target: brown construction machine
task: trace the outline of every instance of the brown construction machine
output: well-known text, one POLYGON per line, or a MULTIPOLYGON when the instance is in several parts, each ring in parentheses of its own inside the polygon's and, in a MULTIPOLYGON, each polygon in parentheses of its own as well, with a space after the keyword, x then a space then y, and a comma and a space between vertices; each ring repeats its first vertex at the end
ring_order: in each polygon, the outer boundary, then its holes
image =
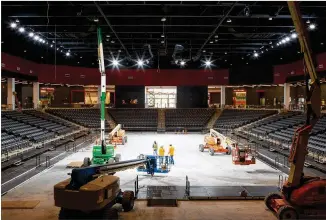
POLYGON ((212 156, 216 153, 224 153, 228 155, 230 155, 232 151, 232 146, 236 145, 235 144, 232 140, 226 137, 213 129, 210 129, 210 134, 205 136, 204 139, 204 144, 200 144, 199 147, 199 151, 202 152, 206 149, 208 149, 210 155, 212 156))
POLYGON ((278 219, 326 219, 326 179, 322 179, 319 177, 313 177, 305 176, 303 172, 305 162, 305 158, 308 153, 307 148, 309 136, 312 129, 319 119, 321 111, 321 92, 320 83, 316 73, 314 61, 312 56, 306 29, 302 20, 298 1, 288 1, 288 6, 293 20, 304 57, 304 69, 306 81, 306 102, 307 106, 306 111, 306 121, 304 125, 296 130, 294 135, 289 157, 290 167, 289 176, 287 181, 283 186, 280 193, 272 193, 265 198, 265 203, 267 207, 277 215, 278 219), (308 81, 310 77, 311 82, 308 81))

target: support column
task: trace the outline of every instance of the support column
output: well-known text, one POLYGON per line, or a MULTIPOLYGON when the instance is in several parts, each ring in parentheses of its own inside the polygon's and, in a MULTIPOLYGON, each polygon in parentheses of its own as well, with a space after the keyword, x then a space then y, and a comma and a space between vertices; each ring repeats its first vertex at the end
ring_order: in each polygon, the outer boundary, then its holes
POLYGON ((284 104, 283 102, 284 106, 284 109, 288 110, 289 109, 290 99, 290 84, 288 83, 284 83, 284 104))
POLYGON ((220 98, 221 108, 224 108, 225 104, 225 86, 221 86, 221 92, 220 93, 221 97, 220 98))
POLYGON ((15 92, 15 78, 8 78, 7 83, 7 105, 9 110, 15 110, 15 97, 13 93, 15 92))
POLYGON ((33 82, 33 105, 34 109, 37 109, 39 104, 39 82, 33 82))

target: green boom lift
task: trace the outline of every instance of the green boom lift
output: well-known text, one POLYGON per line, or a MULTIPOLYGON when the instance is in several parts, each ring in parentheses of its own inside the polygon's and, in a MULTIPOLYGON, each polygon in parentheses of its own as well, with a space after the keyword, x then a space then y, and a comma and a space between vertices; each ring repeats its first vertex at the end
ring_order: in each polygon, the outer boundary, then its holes
POLYGON ((84 162, 83 164, 84 166, 88 166, 91 164, 102 165, 108 163, 119 162, 121 158, 122 157, 118 154, 115 155, 114 145, 106 145, 105 140, 105 111, 106 89, 106 76, 104 62, 103 47, 100 27, 97 28, 98 42, 98 54, 99 70, 101 74, 101 98, 100 102, 101 122, 101 128, 100 145, 95 145, 93 146, 92 157, 93 155, 92 161, 87 157, 84 158, 84 162))

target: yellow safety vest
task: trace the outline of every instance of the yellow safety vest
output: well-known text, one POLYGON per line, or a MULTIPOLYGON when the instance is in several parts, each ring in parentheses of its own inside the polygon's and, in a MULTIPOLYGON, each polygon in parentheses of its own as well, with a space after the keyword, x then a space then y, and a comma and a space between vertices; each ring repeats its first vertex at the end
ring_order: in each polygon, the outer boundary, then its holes
POLYGON ((174 156, 174 150, 175 150, 173 146, 170 146, 169 150, 169 154, 170 156, 174 156))
POLYGON ((159 148, 159 156, 164 156, 165 151, 164 148, 159 148))

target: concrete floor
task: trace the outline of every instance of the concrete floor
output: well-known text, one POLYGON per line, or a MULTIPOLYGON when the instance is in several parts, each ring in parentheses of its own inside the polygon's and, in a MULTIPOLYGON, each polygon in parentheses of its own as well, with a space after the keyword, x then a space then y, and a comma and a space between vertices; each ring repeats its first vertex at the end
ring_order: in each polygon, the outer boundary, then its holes
MULTIPOLYGON (((175 147, 175 164, 169 174, 156 175, 152 177, 144 174, 140 174, 134 169, 119 172, 115 174, 121 178, 121 189, 132 189, 134 180, 137 174, 139 175, 139 186, 154 185, 175 185, 184 186, 186 174, 188 176, 192 186, 219 186, 242 185, 277 185, 280 172, 275 170, 258 160, 256 165, 244 166, 237 166, 232 164, 231 155, 219 155, 211 156, 206 152, 198 152, 198 146, 203 140, 204 135, 198 134, 177 134, 128 133, 128 144, 118 147, 117 152, 122 154, 122 160, 134 159, 140 154, 152 154, 151 146, 155 139, 160 145, 168 146, 171 142, 175 147)), ((159 218, 174 219, 189 216, 185 219, 215 219, 219 217, 222 219, 269 219, 274 218, 272 214, 266 211, 262 201, 238 201, 234 202, 228 201, 192 202, 181 202, 179 208, 148 208, 142 201, 136 203, 137 207, 135 211, 123 214, 123 219, 145 219, 159 218)), ((71 171, 65 166, 72 161, 80 161, 86 156, 91 157, 91 145, 82 151, 76 153, 57 163, 50 169, 42 173, 9 192, 1 200, 41 200, 40 204, 33 210, 2 210, 2 219, 23 219, 29 216, 29 219, 57 219, 58 208, 54 207, 53 194, 53 186, 57 183, 69 177, 67 174, 71 171)))

